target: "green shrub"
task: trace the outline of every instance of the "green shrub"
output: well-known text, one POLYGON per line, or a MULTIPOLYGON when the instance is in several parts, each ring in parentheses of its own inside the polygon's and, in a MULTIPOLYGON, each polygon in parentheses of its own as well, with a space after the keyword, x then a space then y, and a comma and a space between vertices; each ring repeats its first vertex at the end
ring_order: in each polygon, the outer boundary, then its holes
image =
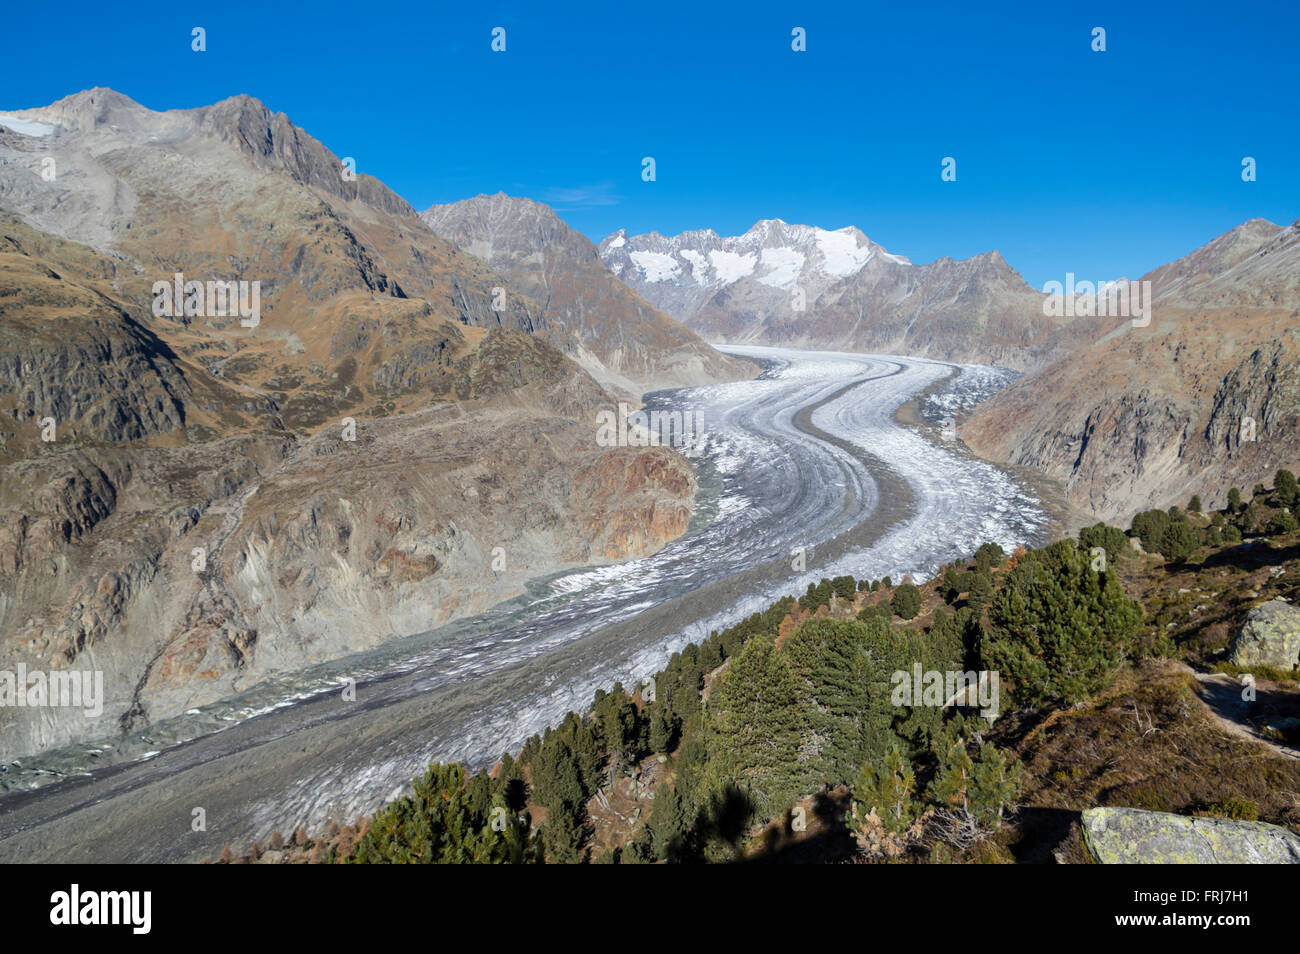
POLYGON ((1159 552, 1170 562, 1176 564, 1183 564, 1192 554, 1196 548, 1198 541, 1195 533, 1185 520, 1171 520, 1161 537, 1159 552))
POLYGON ((1277 535, 1296 532, 1300 527, 1296 517, 1287 509, 1282 509, 1273 515, 1268 524, 1266 530, 1269 535, 1277 535))
POLYGON ((1001 546, 993 542, 989 542, 980 546, 975 553, 975 564, 983 572, 987 573, 996 565, 1000 564, 1005 556, 1005 552, 1001 546))
POLYGON ((874 809, 885 830, 895 833, 906 831, 917 817, 917 807, 915 801, 915 777, 912 766, 895 745, 890 750, 879 764, 864 761, 854 791, 854 810, 860 820, 874 809))
POLYGON ((1131 524, 1130 535, 1135 536, 1140 540, 1144 550, 1149 553, 1159 552, 1163 537, 1171 522, 1167 512, 1159 510, 1148 510, 1135 515, 1131 524))
POLYGON ((920 589, 911 583, 903 583, 895 591, 891 600, 891 607, 894 613, 904 620, 914 619, 920 611, 922 600, 920 589))
POLYGON ((1206 814, 1216 817, 1238 820, 1255 821, 1259 820, 1259 808, 1254 802, 1232 798, 1208 806, 1204 809, 1206 814))
POLYGON ((864 622, 881 621, 887 624, 892 620, 892 612, 889 604, 880 603, 864 607, 856 616, 857 620, 864 622))
POLYGON ((1021 787, 1021 771, 1018 763, 1009 763, 1000 750, 987 742, 979 744, 974 757, 969 754, 967 739, 959 736, 944 745, 939 753, 939 763, 928 791, 930 799, 938 808, 941 818, 947 821, 950 831, 954 822, 961 827, 968 838, 978 832, 995 830, 1001 826, 1008 810, 1014 806, 1021 787))
POLYGON ((1284 469, 1279 469, 1276 473, 1274 481, 1274 487, 1281 507, 1290 508, 1300 502, 1300 487, 1295 476, 1291 471, 1284 469))
POLYGON ((499 792, 494 798, 496 803, 476 810, 461 765, 435 763, 414 783, 413 794, 399 799, 374 815, 370 826, 358 842, 351 858, 352 863, 518 863, 536 860, 536 847, 530 838, 528 822, 511 813, 499 792))
POLYGON ((1104 548, 1108 562, 1114 562, 1121 553, 1128 549, 1127 538, 1123 531, 1118 528, 1109 526, 1104 523, 1098 523, 1093 526, 1081 529, 1079 535, 1079 543, 1081 548, 1090 552, 1095 547, 1104 548))
POLYGON ((1100 688, 1129 652, 1143 617, 1141 607, 1123 593, 1113 572, 1092 571, 1089 557, 1068 540, 1028 553, 1009 574, 989 606, 990 629, 982 645, 983 669, 999 670, 1014 683, 1016 698, 1030 705, 1057 699, 1073 704, 1100 688))

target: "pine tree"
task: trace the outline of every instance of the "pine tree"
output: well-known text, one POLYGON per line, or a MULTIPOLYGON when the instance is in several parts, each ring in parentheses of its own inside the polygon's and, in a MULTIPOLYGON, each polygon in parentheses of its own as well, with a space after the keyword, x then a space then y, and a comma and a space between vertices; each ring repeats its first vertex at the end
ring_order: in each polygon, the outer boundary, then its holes
POLYGON ((1042 550, 1030 552, 1008 575, 989 607, 990 630, 984 637, 981 653, 985 669, 998 670, 1014 682, 1016 699, 1035 705, 1057 698, 1073 704, 1096 690, 1121 663, 1142 620, 1141 607, 1123 593, 1112 571, 1093 571, 1090 558, 1067 539, 1042 550))
POLYGON ((533 794, 537 801, 552 811, 558 810, 566 804, 573 806, 585 802, 586 792, 578 763, 566 742, 555 732, 549 730, 538 754, 531 763, 531 774, 533 794))
POLYGON ((657 701, 648 707, 647 712, 649 727, 649 747, 652 752, 662 754, 670 752, 676 741, 680 728, 680 719, 664 704, 657 701))
POLYGON ((1240 530, 1247 532, 1255 531, 1258 521, 1258 511, 1253 500, 1243 508, 1240 517, 1240 530))
POLYGON ((969 749, 970 744, 963 727, 954 727, 954 731, 946 736, 939 750, 939 764, 928 791, 929 798, 936 805, 935 828, 942 837, 963 849, 1001 826, 1009 809, 1014 806, 1021 786, 1021 774, 1019 764, 1009 764, 1003 754, 988 742, 981 743, 972 759, 969 749))
POLYGON ((980 546, 975 553, 975 563, 981 572, 988 574, 996 564, 1001 563, 1005 556, 1005 552, 1001 546, 993 542, 989 542, 980 546))
POLYGON ((648 724, 641 718, 633 701, 622 689, 621 684, 616 684, 615 690, 604 697, 593 713, 600 735, 600 741, 610 758, 609 771, 615 775, 626 762, 639 760, 645 753, 648 742, 648 724))
POLYGON ((799 756, 807 721, 807 701, 799 679, 786 655, 778 651, 769 635, 755 636, 734 659, 726 672, 713 684, 709 709, 710 789, 719 792, 727 781, 734 781, 750 798, 758 815, 766 820, 803 794, 799 789, 803 772, 799 756))
POLYGON ((968 753, 965 739, 958 737, 949 741, 942 751, 937 770, 928 790, 930 798, 940 809, 951 813, 964 815, 969 813, 970 805, 969 791, 973 778, 974 764, 968 753))
POLYGON ((1286 508, 1291 508, 1300 502, 1300 487, 1295 476, 1291 471, 1284 469, 1279 469, 1276 473, 1274 480, 1274 488, 1277 494, 1280 505, 1286 508))
POLYGON ((1185 563, 1195 550, 1198 542, 1195 533, 1186 521, 1182 520, 1172 520, 1166 528, 1161 538, 1159 552, 1170 562, 1176 564, 1185 563))
POLYGON ((1164 534, 1170 523, 1170 518, 1167 512, 1159 510, 1150 510, 1135 515, 1132 522, 1130 534, 1139 538, 1143 549, 1149 553, 1160 552, 1160 548, 1164 534))
POLYGON ((681 798, 675 790, 666 783, 661 783, 656 789, 654 803, 647 824, 651 839, 651 846, 654 857, 659 860, 676 860, 683 850, 687 820, 684 806, 681 798))
POLYGON ((975 612, 980 612, 986 604, 993 591, 993 584, 989 573, 977 570, 966 573, 965 588, 967 592, 967 605, 975 612))
POLYGON ((884 828, 892 833, 901 833, 910 827, 916 817, 915 792, 915 775, 912 767, 897 746, 892 746, 882 761, 876 764, 863 762, 854 793, 859 816, 868 814, 874 809, 884 828))
POLYGON ((891 606, 894 613, 904 620, 914 619, 920 610, 922 600, 919 588, 910 583, 903 583, 895 591, 891 600, 891 606))
POLYGON ((585 854, 582 846, 586 835, 578 815, 571 806, 564 806, 562 810, 553 810, 549 812, 539 833, 545 861, 549 863, 571 864, 581 862, 585 854))
POLYGON ((864 652, 863 623, 814 618, 806 622, 792 634, 786 644, 785 651, 802 684, 802 694, 811 701, 801 737, 808 745, 806 777, 800 780, 800 788, 809 790, 825 783, 834 785, 848 780, 863 750, 862 714, 870 705, 868 659, 864 652))
POLYGON ((465 783, 465 774, 461 765, 434 763, 413 785, 413 794, 397 800, 373 816, 368 827, 351 851, 353 863, 519 863, 536 859, 536 851, 529 835, 527 822, 511 814, 500 800, 486 812, 475 811, 465 783))
POLYGON ((950 565, 945 568, 941 578, 940 591, 945 601, 950 604, 954 603, 962 591, 961 587, 962 577, 956 566, 950 565))
POLYGON ((1108 562, 1113 562, 1124 552, 1128 549, 1127 539, 1123 531, 1118 528, 1109 526, 1104 523, 1098 523, 1093 526, 1084 528, 1079 532, 1079 544, 1082 549, 1090 552, 1095 546, 1104 549, 1108 562))
POLYGON ((1296 532, 1300 527, 1295 516, 1286 508, 1275 513, 1270 520, 1266 529, 1271 536, 1296 532))
POLYGON ((1021 772, 1019 763, 1008 764, 1002 752, 988 742, 981 744, 972 769, 972 783, 969 789, 971 811, 980 825, 995 830, 1001 826, 1008 809, 1015 805, 1021 787, 1021 772))

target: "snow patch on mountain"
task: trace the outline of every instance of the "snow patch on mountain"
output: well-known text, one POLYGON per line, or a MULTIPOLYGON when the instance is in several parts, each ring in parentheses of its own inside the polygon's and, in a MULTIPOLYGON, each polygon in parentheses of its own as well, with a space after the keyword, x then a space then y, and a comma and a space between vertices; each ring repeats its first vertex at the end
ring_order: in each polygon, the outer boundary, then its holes
POLYGON ((770 270, 766 274, 758 278, 759 283, 780 288, 790 288, 797 282, 806 259, 803 253, 794 249, 781 247, 777 248, 764 248, 760 255, 760 264, 770 270))
POLYGON ((838 277, 845 277, 858 271, 871 259, 873 252, 872 245, 858 246, 855 230, 847 228, 832 232, 820 229, 814 229, 816 246, 823 256, 822 270, 827 274, 838 277))
POLYGON ((745 255, 723 250, 716 249, 709 252, 709 259, 717 275, 718 281, 724 284, 728 284, 753 273, 757 258, 754 254, 745 255))
POLYGON ((53 125, 23 119, 7 114, 0 114, 0 125, 14 132, 31 137, 44 137, 52 135, 56 130, 53 125))
POLYGON ((692 271, 692 276, 699 285, 703 286, 708 283, 708 262, 702 254, 692 249, 684 249, 679 252, 680 256, 690 264, 692 271))
POLYGON ((646 281, 651 282, 669 281, 677 278, 680 273, 680 267, 675 259, 669 254, 646 251, 635 251, 628 254, 633 263, 639 267, 646 281))

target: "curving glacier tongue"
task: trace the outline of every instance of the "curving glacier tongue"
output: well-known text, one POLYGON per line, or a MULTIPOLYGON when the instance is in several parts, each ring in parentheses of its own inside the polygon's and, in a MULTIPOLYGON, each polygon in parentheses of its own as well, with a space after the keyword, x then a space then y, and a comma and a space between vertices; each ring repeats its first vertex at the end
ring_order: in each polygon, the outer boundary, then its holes
MULTIPOLYGON (((373 811, 433 759, 487 765, 618 679, 629 685, 661 668, 673 651, 828 576, 925 578, 943 563, 992 539, 1006 547, 1038 541, 1047 518, 1035 500, 1006 474, 951 445, 943 446, 894 421, 896 409, 954 373, 954 365, 914 358, 732 346, 722 350, 768 363, 766 373, 754 380, 649 394, 648 409, 692 411, 695 424, 687 454, 695 460, 700 487, 696 517, 685 535, 649 558, 548 579, 485 615, 275 681, 106 747, 51 753, 6 772, 5 787, 18 790, 0 801, 0 857, 37 858, 64 825, 77 828, 79 851, 96 860, 169 860, 212 856, 225 843, 247 843, 268 833, 373 811), (162 834, 151 820, 207 803, 222 805, 220 831, 179 842, 162 834), (68 785, 28 791, 51 776, 88 775, 68 785), (340 699, 341 680, 355 680, 355 702, 340 699)), ((939 404, 948 411, 997 382, 990 369, 965 368, 947 385, 939 404)))

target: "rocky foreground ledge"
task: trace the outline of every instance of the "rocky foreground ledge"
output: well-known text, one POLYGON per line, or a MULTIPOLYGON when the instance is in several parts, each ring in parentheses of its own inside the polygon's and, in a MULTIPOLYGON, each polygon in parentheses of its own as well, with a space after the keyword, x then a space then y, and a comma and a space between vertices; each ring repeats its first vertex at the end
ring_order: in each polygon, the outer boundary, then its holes
POLYGON ((1260 822, 1188 817, 1161 812, 1121 808, 1095 808, 1082 812, 1082 827, 1085 845, 1094 859, 1104 864, 1300 864, 1300 836, 1280 826, 1260 822))

